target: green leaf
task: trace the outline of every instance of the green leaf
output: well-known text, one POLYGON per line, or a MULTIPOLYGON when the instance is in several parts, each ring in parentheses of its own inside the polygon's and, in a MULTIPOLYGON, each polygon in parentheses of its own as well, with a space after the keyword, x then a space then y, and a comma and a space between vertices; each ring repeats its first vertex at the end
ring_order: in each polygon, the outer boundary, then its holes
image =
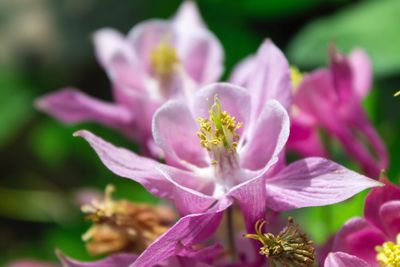
POLYGON ((388 76, 400 72, 400 54, 398 50, 400 46, 400 36, 399 32, 400 18, 399 14, 400 6, 400 1, 396 0, 383 0, 379 1, 367 1, 352 6, 329 17, 314 21, 301 30, 288 47, 288 56, 292 63, 304 68, 312 68, 318 66, 327 62, 327 48, 329 43, 332 42, 342 51, 347 53, 355 47, 362 47, 368 52, 372 59, 375 73, 378 76, 388 76))
POLYGON ((4 146, 18 131, 20 129, 29 122, 33 113, 33 107, 32 103, 33 99, 31 85, 22 77, 15 72, 0 70, 0 143, 0 147, 4 146))

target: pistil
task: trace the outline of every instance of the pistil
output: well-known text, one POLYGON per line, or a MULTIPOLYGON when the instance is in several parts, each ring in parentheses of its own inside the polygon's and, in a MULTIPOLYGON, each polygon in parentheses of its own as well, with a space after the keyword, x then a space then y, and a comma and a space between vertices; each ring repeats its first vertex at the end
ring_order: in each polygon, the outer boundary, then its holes
POLYGON ((222 106, 220 101, 216 95, 214 98, 214 103, 210 106, 209 113, 209 118, 198 118, 198 122, 200 126, 200 129, 197 134, 200 140, 200 144, 209 152, 211 159, 211 165, 215 166, 218 174, 221 176, 237 168, 237 155, 236 150, 240 137, 237 131, 242 126, 241 122, 237 122, 236 118, 232 116, 227 112, 222 110, 222 106))
POLYGON ((263 233, 263 227, 267 222, 263 220, 258 221, 255 226, 256 234, 247 234, 243 237, 254 239, 260 241, 262 244, 259 253, 267 257, 271 266, 275 266, 296 267, 294 266, 304 267, 313 266, 315 260, 314 249, 312 246, 312 241, 308 239, 305 233, 301 230, 299 225, 294 222, 293 218, 289 217, 287 227, 276 236, 270 233, 263 233))

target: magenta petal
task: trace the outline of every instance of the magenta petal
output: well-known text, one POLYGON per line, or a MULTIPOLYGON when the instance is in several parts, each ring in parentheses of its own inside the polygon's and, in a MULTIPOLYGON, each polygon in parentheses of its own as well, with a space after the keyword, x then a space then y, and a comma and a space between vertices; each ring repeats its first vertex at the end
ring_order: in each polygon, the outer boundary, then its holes
POLYGON ((239 205, 244 217, 246 228, 248 232, 253 232, 256 221, 264 218, 267 203, 265 187, 265 178, 262 173, 259 176, 251 180, 245 182, 231 189, 231 190, 227 195, 232 197, 236 200, 239 205))
POLYGON ((386 241, 384 236, 382 232, 378 229, 368 223, 365 219, 361 218, 353 218, 346 222, 342 228, 336 235, 334 242, 333 249, 335 251, 343 251, 361 258, 371 264, 376 265, 376 254, 375 247, 382 244, 386 241))
POLYGON ((132 267, 145 267, 152 266, 172 256, 183 256, 188 255, 188 251, 192 251, 192 246, 200 243, 208 239, 217 229, 222 218, 223 211, 231 205, 231 202, 226 199, 218 203, 205 213, 188 215, 180 219, 176 224, 149 246, 131 266, 132 267))
POLYGON ((168 164, 183 167, 189 163, 200 167, 204 167, 208 166, 207 157, 207 151, 202 147, 201 147, 199 139, 196 134, 199 128, 199 126, 195 120, 186 104, 182 101, 177 100, 173 100, 166 103, 157 110, 153 118, 153 136, 156 143, 163 151, 168 164))
POLYGON ((37 108, 50 114, 62 121, 68 123, 75 123, 85 121, 95 121, 117 128, 125 127, 134 120, 133 114, 123 106, 108 103, 91 97, 73 88, 66 88, 44 96, 38 99, 35 104, 37 108))
POLYGON ((347 199, 359 192, 368 188, 380 186, 381 183, 354 172, 338 164, 326 159, 320 158, 305 158, 307 159, 297 161, 289 165, 274 177, 268 179, 266 188, 269 199, 268 203, 272 209, 279 211, 303 207, 327 205, 337 203, 347 199))
POLYGON ((243 137, 243 148, 239 149, 238 153, 239 153, 242 167, 243 167, 253 170, 263 169, 269 162, 277 162, 279 154, 282 150, 287 141, 289 136, 290 126, 289 117, 286 111, 278 101, 274 100, 270 100, 266 104, 263 111, 255 121, 255 125, 247 131, 243 137))
POLYGON ((337 253, 330 253, 326 259, 325 262, 324 267, 372 267, 368 263, 361 259, 355 256, 347 254, 348 253, 339 252, 335 252, 337 253))
POLYGON ((222 110, 226 111, 233 116, 236 117, 237 121, 243 123, 243 128, 249 127, 248 125, 251 101, 249 93, 245 89, 241 87, 226 83, 215 83, 204 87, 196 92, 194 103, 194 114, 196 119, 199 117, 208 118, 209 114, 210 104, 212 104, 216 95, 220 101, 222 106, 222 110))
POLYGON ((367 196, 365 202, 364 217, 371 223, 380 229, 384 229, 381 223, 379 214, 381 206, 385 203, 392 200, 400 200, 400 188, 391 183, 387 180, 383 180, 385 186, 372 189, 367 196))
POLYGON ((395 200, 389 201, 382 205, 379 212, 381 221, 383 226, 383 229, 389 238, 393 241, 395 241, 397 236, 400 232, 400 198, 399 200, 395 200))
POLYGON ((365 97, 369 92, 371 87, 372 79, 372 67, 371 62, 367 54, 364 50, 360 49, 356 49, 351 52, 348 58, 352 70, 353 76, 353 87, 356 94, 361 98, 365 97))
POLYGON ((136 260, 137 256, 133 254, 129 253, 123 253, 115 254, 104 259, 102 259, 97 261, 89 262, 82 262, 75 260, 72 259, 66 256, 61 252, 57 250, 57 254, 64 267, 127 267, 129 266, 136 260))

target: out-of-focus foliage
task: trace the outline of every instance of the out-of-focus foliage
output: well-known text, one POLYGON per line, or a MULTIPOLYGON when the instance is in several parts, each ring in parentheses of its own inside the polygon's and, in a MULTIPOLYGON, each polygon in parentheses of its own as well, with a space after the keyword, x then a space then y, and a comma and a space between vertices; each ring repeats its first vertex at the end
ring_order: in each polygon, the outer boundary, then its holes
MULTIPOLYGON (((102 191, 106 184, 113 183, 117 188, 116 197, 155 203, 159 201, 138 185, 128 180, 116 177, 105 168, 85 142, 71 136, 75 130, 86 128, 114 143, 137 151, 138 147, 114 131, 89 123, 77 126, 65 126, 46 115, 36 112, 32 104, 36 97, 64 86, 73 85, 92 95, 106 100, 111 99, 110 85, 105 73, 96 62, 90 35, 100 27, 113 27, 125 33, 135 24, 142 20, 156 17, 165 18, 171 16, 181 2, 177 0, 121 1, 69 0, 30 0, 10 1, 0 1, 0 237, 0 265, 11 259, 26 257, 55 260, 54 248, 60 248, 67 254, 79 259, 91 259, 85 251, 80 235, 89 227, 82 216, 76 203, 76 193, 83 187, 102 191)), ((394 182, 400 175, 400 132, 400 100, 391 96, 400 88, 400 37, 399 33, 400 17, 397 13, 400 8, 400 0, 369 1, 333 0, 326 1, 312 0, 271 0, 200 0, 198 5, 206 23, 221 41, 226 53, 226 78, 234 65, 244 57, 254 52, 264 38, 269 37, 287 53, 291 62, 306 70, 327 64, 327 45, 333 40, 341 51, 348 52, 355 46, 363 46, 371 55, 376 73, 373 90, 364 103, 371 119, 389 148, 392 165, 387 173, 394 182)), ((361 214, 365 193, 341 204, 327 207, 302 209, 293 213, 316 241, 323 242, 350 217, 361 214)), ((347 166, 354 166, 333 142, 334 159, 347 166)))

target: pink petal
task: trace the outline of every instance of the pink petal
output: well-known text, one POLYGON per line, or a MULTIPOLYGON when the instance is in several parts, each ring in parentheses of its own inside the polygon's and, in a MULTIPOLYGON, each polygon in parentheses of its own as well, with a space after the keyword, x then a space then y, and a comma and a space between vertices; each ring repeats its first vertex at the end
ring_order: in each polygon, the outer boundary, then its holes
POLYGON ((387 235, 392 241, 396 241, 396 237, 400 232, 400 198, 399 200, 395 200, 389 201, 383 204, 380 209, 379 211, 380 217, 383 227, 384 230, 387 235))
POLYGON ((36 100, 36 107, 41 110, 46 112, 52 115, 58 119, 66 123, 75 123, 85 121, 96 121, 115 128, 123 128, 132 123, 134 118, 132 113, 124 107, 119 105, 108 103, 91 97, 73 88, 66 88, 44 96, 36 100))
POLYGON ((254 99, 255 106, 253 108, 253 116, 257 117, 261 113, 264 106, 268 100, 275 99, 279 101, 288 111, 291 104, 291 99, 292 89, 290 77, 289 65, 283 53, 275 46, 271 40, 266 39, 258 50, 256 55, 252 58, 252 63, 248 60, 244 61, 235 71, 231 79, 235 82, 242 82, 238 83, 251 91, 254 99), (239 71, 245 72, 245 74, 240 74, 239 71), (243 78, 247 73, 247 79, 243 78))
POLYGON ((207 151, 200 145, 200 141, 196 134, 199 128, 198 124, 193 117, 192 114, 187 106, 183 101, 177 100, 173 100, 166 103, 158 109, 153 118, 153 136, 156 143, 163 151, 168 164, 184 168, 188 163, 201 167, 208 167, 207 156, 207 151))
POLYGON ((256 67, 256 60, 255 55, 250 55, 242 60, 235 66, 229 79, 229 83, 230 82, 234 84, 246 87, 250 76, 253 75, 253 71, 256 67))
POLYGON ((62 263, 64 267, 127 267, 129 266, 136 260, 137 256, 133 254, 129 253, 125 253, 113 254, 113 255, 101 260, 90 262, 82 262, 75 260, 72 259, 66 256, 61 252, 57 250, 57 255, 62 263))
MULTIPOLYGON (((138 60, 136 55, 124 36, 117 31, 109 28, 105 28, 95 32, 93 36, 93 40, 95 47, 97 57, 101 65, 103 66, 113 83, 122 85, 134 90, 145 91, 143 79, 145 76, 144 70, 138 60)), ((124 92, 115 92, 120 93, 124 94, 124 92)), ((115 90, 119 90, 118 86, 115 90)))
POLYGON ((353 90, 353 79, 352 70, 350 64, 345 56, 340 53, 332 46, 329 51, 330 53, 331 69, 333 80, 333 85, 341 101, 355 101, 353 100, 355 93, 353 90))
POLYGON ((197 6, 195 2, 190 0, 185 0, 187 1, 183 1, 175 15, 173 19, 172 19, 174 24, 178 27, 185 27, 190 29, 194 27, 205 27, 203 20, 200 14, 197 6))
POLYGON ((243 148, 239 148, 238 151, 242 167, 254 170, 262 169, 271 162, 277 162, 279 153, 280 153, 288 140, 290 128, 289 116, 283 106, 277 100, 270 100, 265 105, 264 109, 255 122, 254 126, 246 131, 241 142, 243 142, 243 148))
POLYGON ((173 19, 174 28, 177 34, 176 47, 185 71, 193 80, 202 85, 209 83, 218 81, 223 71, 224 66, 223 62, 224 58, 224 54, 222 46, 217 38, 212 32, 208 30, 201 17, 194 1, 184 1, 181 5, 177 13, 173 19))
POLYGON ((335 252, 337 253, 330 253, 327 258, 324 265, 326 267, 372 267, 368 263, 361 259, 355 256, 347 254, 348 253, 339 252, 335 252))
POLYGON ((197 120, 198 117, 207 118, 209 117, 209 110, 214 101, 214 97, 217 96, 221 103, 222 110, 226 111, 232 116, 236 117, 237 121, 243 123, 243 128, 249 127, 248 126, 249 117, 251 101, 250 96, 244 88, 230 84, 226 83, 215 83, 205 87, 197 91, 195 96, 194 103, 194 116, 197 120))
POLYGON ((191 253, 193 245, 198 244, 206 240, 217 230, 222 218, 223 211, 231 205, 231 201, 225 200, 218 203, 205 213, 188 215, 180 219, 176 224, 149 246, 131 266, 132 267, 143 267, 152 266, 172 256, 178 255, 181 256, 185 256, 191 253))
POLYGON ((380 186, 381 183, 371 179, 345 168, 342 166, 329 160, 321 158, 305 158, 307 159, 296 161, 288 166, 274 177, 268 179, 266 188, 269 199, 268 203, 271 208, 278 211, 304 207, 329 205, 340 202, 349 198, 361 191, 373 187, 380 186))
POLYGON ((151 193, 163 198, 169 198, 180 202, 178 207, 182 208, 182 213, 190 211, 195 211, 199 212, 204 210, 210 206, 215 200, 199 191, 204 189, 205 185, 201 180, 192 173, 161 164, 154 160, 139 156, 123 148, 116 147, 87 131, 78 131, 73 135, 82 137, 87 141, 97 153, 104 165, 113 172, 118 175, 124 177, 129 178, 143 185, 151 193))
POLYGON ((257 177, 251 180, 245 182, 231 189, 228 195, 232 197, 236 200, 239 205, 244 217, 246 228, 248 232, 253 232, 255 223, 259 220, 265 218, 266 204, 265 178, 262 174, 257 177))
POLYGON ((348 58, 352 70, 353 76, 353 87, 356 94, 361 98, 365 97, 369 92, 371 88, 372 78, 372 65, 370 59, 365 51, 361 49, 356 49, 351 52, 348 58))
POLYGON ((387 202, 393 200, 400 200, 400 188, 393 184, 388 181, 389 180, 383 179, 385 186, 372 189, 367 196, 365 202, 364 216, 370 223, 374 225, 378 228, 384 230, 383 226, 380 220, 380 216, 379 214, 381 206, 387 202))
POLYGON ((384 236, 382 232, 373 226, 368 223, 365 219, 361 218, 353 218, 346 222, 342 228, 336 235, 334 242, 333 249, 335 251, 343 251, 356 256, 375 266, 376 264, 376 253, 375 248, 377 245, 381 245, 386 241, 384 236))

